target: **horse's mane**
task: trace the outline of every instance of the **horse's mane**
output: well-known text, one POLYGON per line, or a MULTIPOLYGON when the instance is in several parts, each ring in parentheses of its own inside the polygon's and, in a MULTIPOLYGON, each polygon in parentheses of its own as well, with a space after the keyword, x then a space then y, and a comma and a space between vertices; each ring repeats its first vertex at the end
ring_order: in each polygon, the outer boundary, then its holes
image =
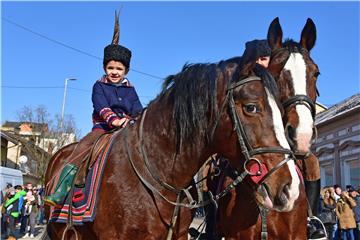
POLYGON ((298 53, 303 49, 304 49, 302 45, 301 44, 297 42, 292 39, 285 39, 285 40, 282 45, 283 47, 288 49, 291 53, 298 53))
POLYGON ((216 95, 217 86, 216 85, 217 81, 216 80, 221 71, 217 63, 201 63, 197 64, 185 64, 181 72, 167 77, 164 81, 162 90, 158 97, 161 99, 165 98, 173 104, 173 112, 172 116, 176 125, 176 131, 178 146, 179 147, 183 141, 195 141, 197 137, 203 138, 204 136, 207 142, 209 139, 208 132, 209 126, 214 118, 217 114, 216 95), (200 132, 199 136, 192 136, 195 131, 200 132))
MULTIPOLYGON (((239 57, 235 57, 230 59, 216 63, 207 63, 185 64, 179 73, 169 76, 164 80, 161 92, 149 105, 155 102, 162 102, 169 101, 173 106, 172 117, 176 126, 175 136, 177 141, 178 151, 181 147, 183 141, 197 142, 195 140, 210 141, 210 129, 213 125, 219 113, 217 103, 217 79, 220 77, 231 78, 231 81, 237 81, 248 76, 253 73, 244 70, 249 67, 251 72, 256 64, 244 65, 239 57), (232 73, 230 77, 225 73, 225 68, 232 65, 232 73), (194 136, 194 132, 198 132, 200 135, 194 136)), ((262 77, 264 86, 275 96, 277 96, 277 86, 273 78, 270 79, 262 77)), ((224 81, 229 82, 229 79, 224 79, 224 81)))
MULTIPOLYGON (((264 85, 270 92, 275 97, 279 95, 279 92, 277 84, 275 80, 272 76, 260 76, 264 85)), ((226 62, 230 62, 237 63, 239 66, 237 73, 238 71, 238 76, 241 75, 239 76, 243 75, 243 71, 242 70, 247 67, 244 62, 242 57, 233 57, 233 58, 226 60, 226 62)), ((256 64, 255 62, 249 64, 248 68, 252 70, 255 68, 256 64)), ((235 77, 237 76, 235 75, 234 75, 235 77)))

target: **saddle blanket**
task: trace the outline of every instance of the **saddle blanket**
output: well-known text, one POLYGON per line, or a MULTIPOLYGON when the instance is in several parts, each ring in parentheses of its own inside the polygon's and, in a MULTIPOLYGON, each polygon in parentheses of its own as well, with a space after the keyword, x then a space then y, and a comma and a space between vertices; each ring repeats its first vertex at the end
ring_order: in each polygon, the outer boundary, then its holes
POLYGON ((70 192, 66 198, 65 203, 61 208, 57 208, 52 206, 50 209, 50 215, 49 222, 67 223, 69 218, 69 213, 70 203, 72 203, 72 217, 74 225, 82 225, 87 222, 93 222, 95 218, 96 212, 96 207, 104 168, 109 154, 115 138, 118 132, 111 136, 109 143, 105 147, 98 155, 95 162, 92 165, 89 170, 87 177, 86 176, 85 188, 76 188, 72 189, 73 193, 72 201, 70 200, 71 196, 70 192))

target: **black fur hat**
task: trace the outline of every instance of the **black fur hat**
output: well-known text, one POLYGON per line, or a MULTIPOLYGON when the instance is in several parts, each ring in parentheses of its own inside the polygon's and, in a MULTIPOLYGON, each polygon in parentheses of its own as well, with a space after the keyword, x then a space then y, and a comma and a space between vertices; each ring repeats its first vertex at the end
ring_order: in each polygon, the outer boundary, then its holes
POLYGON ((131 55, 131 51, 127 48, 118 44, 119 42, 120 31, 119 26, 119 16, 115 11, 115 22, 114 33, 112 43, 104 48, 104 55, 103 62, 104 66, 110 61, 112 60, 119 61, 124 64, 124 65, 127 69, 128 70, 130 66, 131 55))
POLYGON ((104 55, 103 62, 104 66, 110 61, 112 60, 119 61, 124 64, 124 65, 128 70, 130 66, 131 55, 131 51, 125 47, 120 45, 112 44, 110 44, 104 48, 104 55))
POLYGON ((246 42, 246 47, 243 56, 243 62, 245 63, 250 62, 254 62, 260 57, 266 56, 270 56, 271 54, 271 49, 268 44, 267 40, 260 40, 254 39, 256 40, 246 42))

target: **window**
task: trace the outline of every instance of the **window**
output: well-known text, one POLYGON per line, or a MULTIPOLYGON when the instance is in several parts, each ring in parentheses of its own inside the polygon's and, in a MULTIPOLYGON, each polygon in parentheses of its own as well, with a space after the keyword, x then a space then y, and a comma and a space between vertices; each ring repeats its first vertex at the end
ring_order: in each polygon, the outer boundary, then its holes
POLYGON ((334 154, 325 153, 323 154, 318 157, 319 161, 325 161, 329 160, 334 159, 334 154))
POLYGON ((352 127, 352 132, 359 131, 360 129, 360 124, 358 124, 352 127))
POLYGON ((321 174, 321 185, 324 186, 329 186, 334 185, 334 169, 333 164, 327 164, 329 165, 325 165, 320 168, 321 174))
POLYGON ((338 133, 338 136, 342 136, 347 134, 348 133, 348 129, 347 128, 342 130, 341 129, 338 133))
POLYGON ((326 140, 328 140, 334 138, 334 134, 332 133, 326 136, 326 140))
POLYGON ((359 186, 360 182, 360 161, 358 160, 350 160, 352 161, 347 161, 345 165, 346 166, 344 170, 345 170, 344 172, 345 180, 346 184, 350 184, 355 187, 359 186))
POLYGON ((340 157, 342 157, 355 154, 359 154, 360 152, 360 148, 358 147, 349 146, 347 147, 341 151, 340 152, 340 157))
POLYGON ((340 145, 347 141, 360 141, 360 135, 356 135, 342 139, 339 141, 339 145, 340 145))

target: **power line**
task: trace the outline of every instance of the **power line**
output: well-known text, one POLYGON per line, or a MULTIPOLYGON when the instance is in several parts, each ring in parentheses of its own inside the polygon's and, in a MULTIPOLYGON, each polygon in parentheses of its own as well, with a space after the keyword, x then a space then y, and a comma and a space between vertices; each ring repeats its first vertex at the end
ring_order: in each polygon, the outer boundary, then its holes
POLYGON ((63 88, 65 87, 51 86, 14 86, 2 85, 1 88, 11 88, 26 89, 38 89, 36 88, 43 89, 50 89, 59 88, 63 88))
MULTIPOLYGON (((1 88, 18 89, 62 89, 65 87, 63 86, 18 86, 2 85, 1 88)), ((68 89, 85 92, 91 93, 91 91, 90 90, 77 88, 72 87, 68 87, 68 89)), ((153 99, 153 97, 149 96, 139 95, 139 97, 151 99, 153 99)))
MULTIPOLYGON (((102 61, 102 58, 99 57, 86 52, 77 48, 73 47, 69 45, 59 41, 46 36, 46 35, 36 32, 31 29, 19 24, 4 17, 1 18, 6 22, 33 34, 45 39, 49 41, 59 45, 66 48, 70 49, 74 51, 96 59, 102 61)), ((146 73, 142 71, 137 70, 133 68, 130 68, 130 70, 150 77, 163 80, 164 78, 152 74, 146 73)))

